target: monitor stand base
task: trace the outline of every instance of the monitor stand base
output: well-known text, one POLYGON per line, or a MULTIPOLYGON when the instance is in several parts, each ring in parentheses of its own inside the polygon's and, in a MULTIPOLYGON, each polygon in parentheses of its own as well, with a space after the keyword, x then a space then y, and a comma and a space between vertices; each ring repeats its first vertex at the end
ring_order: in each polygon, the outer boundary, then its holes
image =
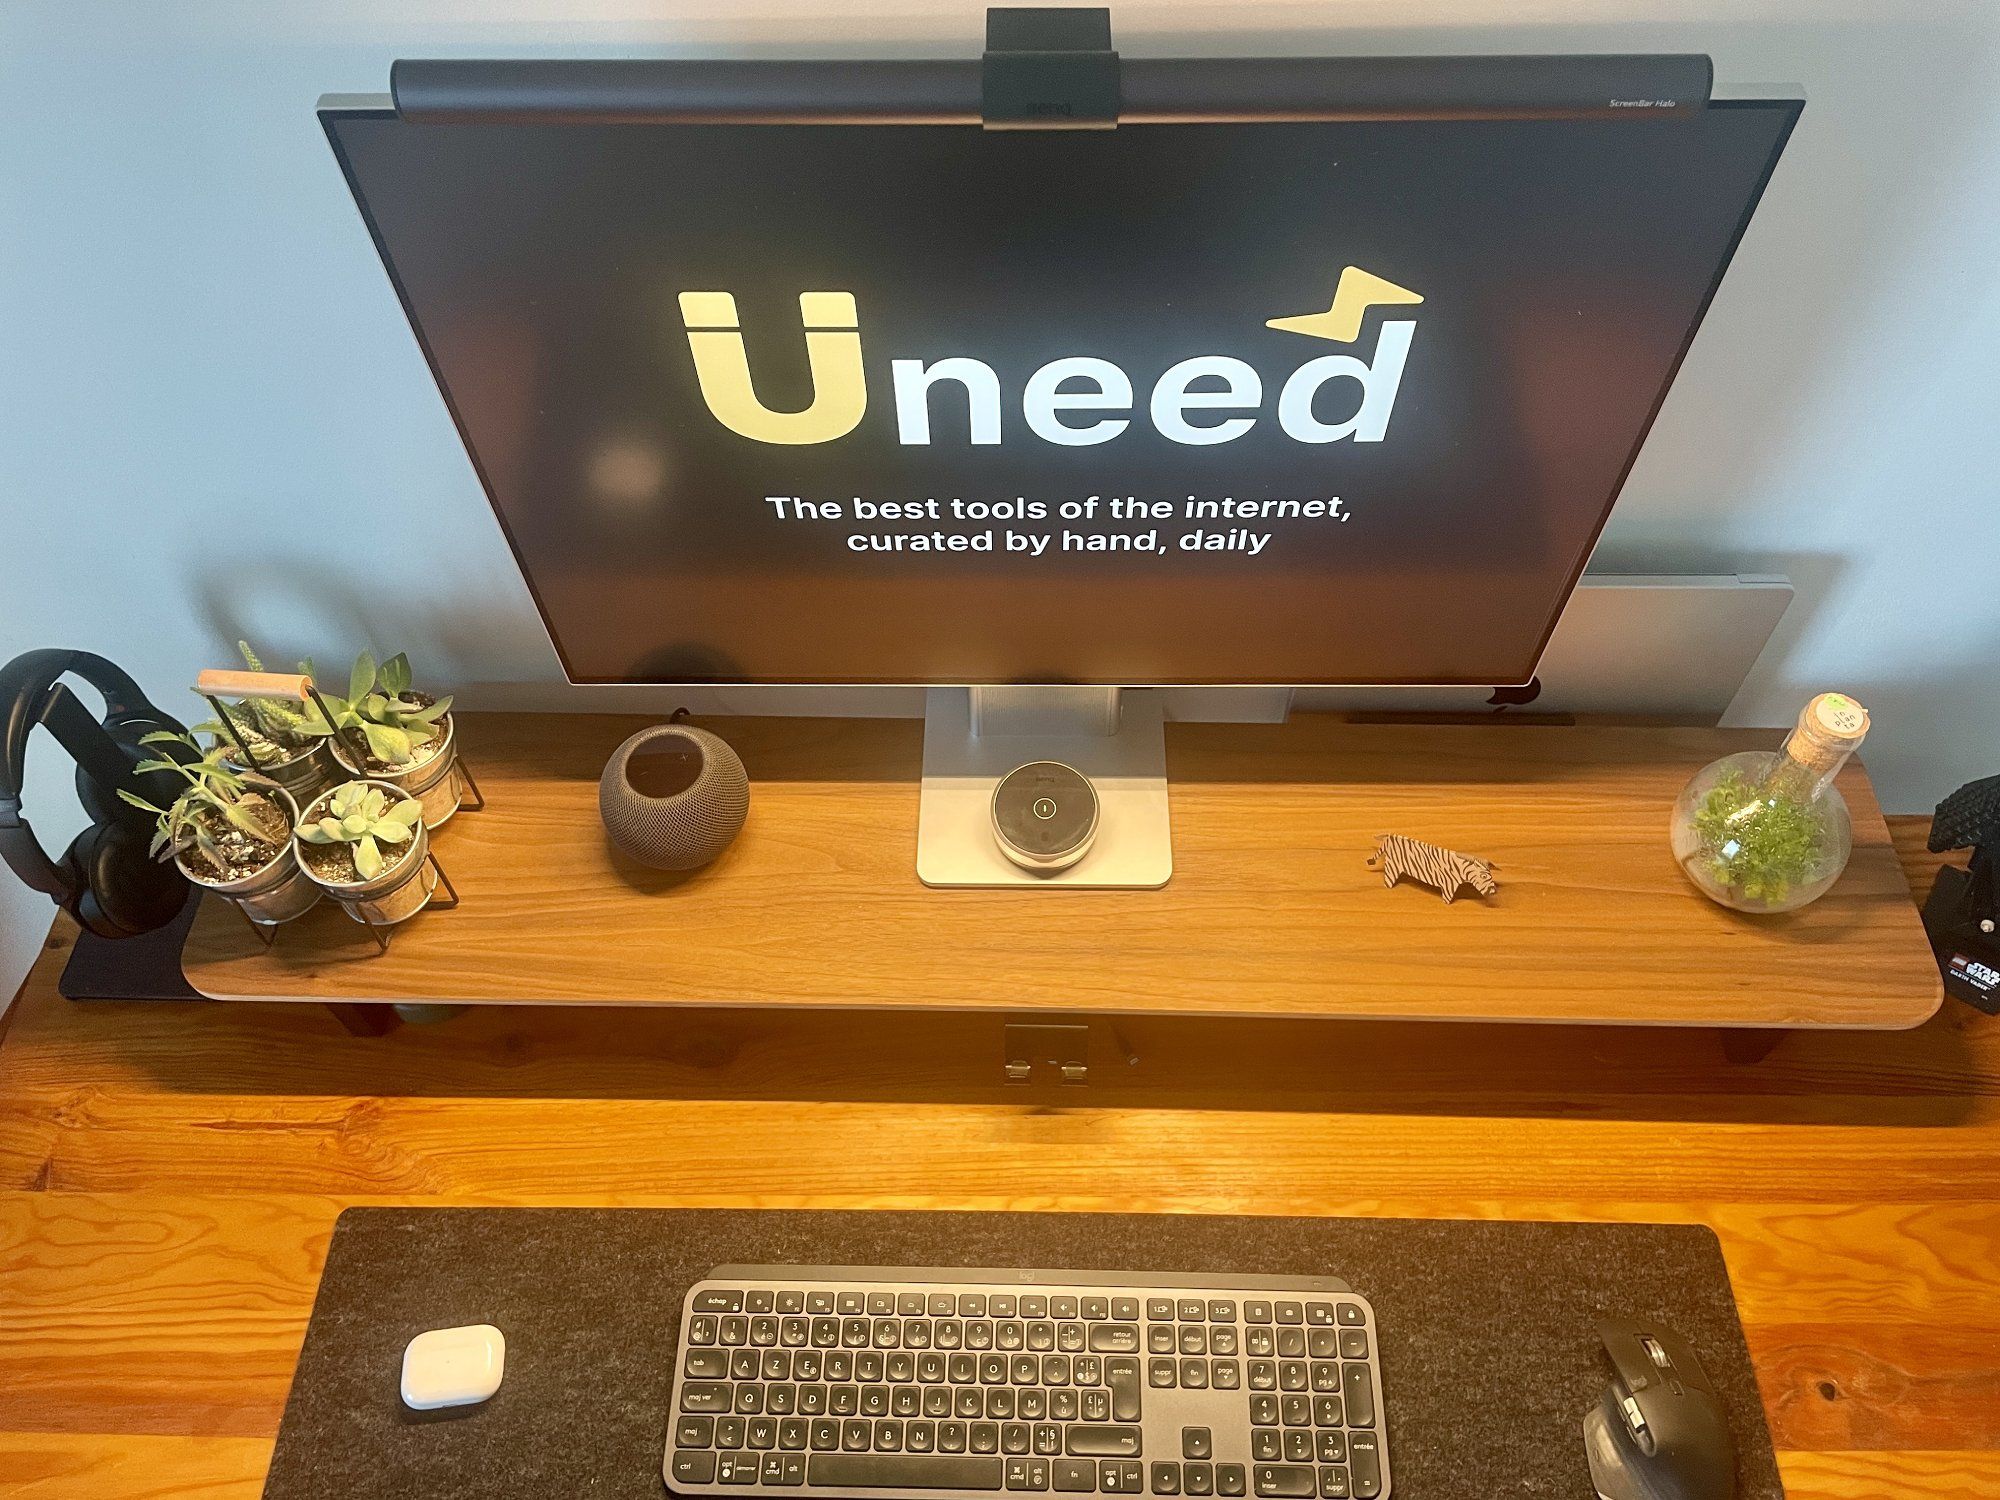
POLYGON ((918 875, 932 887, 1058 886, 1092 888, 1159 888, 1173 873, 1164 743, 1164 706, 1159 691, 1069 687, 928 689, 918 833, 918 875), (1016 865, 1003 854, 992 830, 990 804, 996 783, 1017 766, 1040 760, 1058 760, 1088 777, 1099 794, 1099 831, 1089 853, 1067 869, 1043 875, 1016 865))

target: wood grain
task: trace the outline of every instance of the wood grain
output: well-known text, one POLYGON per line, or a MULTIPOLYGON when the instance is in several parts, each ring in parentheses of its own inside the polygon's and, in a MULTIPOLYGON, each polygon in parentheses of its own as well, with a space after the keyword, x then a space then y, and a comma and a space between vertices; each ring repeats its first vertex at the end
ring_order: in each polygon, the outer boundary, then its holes
POLYGON ((189 949, 188 976, 203 993, 225 998, 551 1002, 1515 1020, 1776 1027, 1911 1027, 1936 1011, 1942 991, 1885 824, 1859 765, 1842 774, 1856 834, 1852 863, 1832 893, 1801 913, 1752 919, 1715 907, 1689 887, 1666 847, 1666 814, 1685 779, 1718 754, 1768 744, 1769 732, 1523 725, 1393 727, 1304 717, 1284 725, 1169 725, 1176 875, 1163 891, 926 890, 913 868, 922 726, 911 721, 720 720, 714 726, 740 750, 755 784, 750 825, 718 863, 688 877, 659 876, 622 863, 607 848, 596 811, 596 777, 611 751, 642 719, 468 714, 461 728, 490 810, 455 820, 437 839, 464 905, 412 921, 384 962, 363 930, 327 905, 285 930, 269 951, 219 902, 204 909, 189 949), (1502 884, 1496 898, 1448 906, 1418 887, 1387 891, 1364 861, 1379 833, 1396 830, 1495 860, 1502 884))
MULTIPOLYGON (((45 1500, 250 1500, 258 1493, 335 1215, 350 1202, 1106 1209, 1681 1221, 1710 1224, 1724 1247, 1789 1492, 1797 1500, 1939 1499, 2000 1494, 2000 1025, 1955 1003, 1908 1032, 1799 1032, 1757 1066, 1730 1065, 1711 1031, 1126 1016, 1093 1018, 1089 1088, 1002 1085, 999 1018, 983 1014, 493 1007, 367 1040, 307 1006, 66 1004, 53 988, 71 934, 60 927, 0 1035, 0 1495, 45 1500)), ((1922 853, 1923 820, 1892 821, 1919 892, 1940 862, 1922 853)))

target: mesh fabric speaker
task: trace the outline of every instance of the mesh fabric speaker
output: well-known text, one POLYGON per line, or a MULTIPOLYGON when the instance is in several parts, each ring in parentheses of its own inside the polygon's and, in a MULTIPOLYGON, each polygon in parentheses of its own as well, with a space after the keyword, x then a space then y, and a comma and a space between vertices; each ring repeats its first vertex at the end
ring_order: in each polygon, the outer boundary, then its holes
POLYGON ((627 739, 608 761, 600 781, 600 813, 613 847, 634 861, 656 869, 678 871, 694 869, 715 859, 739 833, 747 815, 749 787, 744 766, 732 748, 714 733, 685 724, 668 724, 645 729, 627 739), (677 749, 698 759, 698 768, 686 788, 668 796, 648 795, 633 783, 632 765, 636 754, 677 749))

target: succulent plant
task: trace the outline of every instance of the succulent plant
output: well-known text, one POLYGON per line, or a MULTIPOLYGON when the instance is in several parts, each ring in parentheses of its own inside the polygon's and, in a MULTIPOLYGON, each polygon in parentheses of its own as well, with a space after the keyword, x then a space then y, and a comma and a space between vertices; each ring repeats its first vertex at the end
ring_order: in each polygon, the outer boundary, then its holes
POLYGON ((319 845, 350 844, 356 873, 363 880, 374 880, 389 867, 379 845, 400 845, 409 841, 423 814, 421 801, 407 797, 392 804, 383 788, 352 780, 332 790, 326 801, 327 815, 301 823, 297 835, 304 841, 319 845))
MULTIPOLYGON (((289 758, 312 747, 321 731, 315 727, 321 722, 317 709, 297 699, 240 700, 224 706, 230 724, 213 719, 195 725, 192 732, 212 735, 231 757, 242 755, 235 742, 240 736, 260 761, 267 758, 259 752, 268 751, 280 758, 289 758), (230 736, 231 726, 237 734, 230 736)), ((262 660, 247 642, 238 640, 237 647, 248 669, 256 673, 266 671, 262 660)), ((300 671, 309 671, 307 664, 301 664, 300 671)))
MULTIPOLYGON (((400 653, 378 666, 372 654, 363 651, 352 667, 346 698, 320 692, 334 721, 327 726, 315 711, 302 720, 305 734, 340 735, 351 741, 350 731, 358 729, 364 737, 370 754, 386 766, 404 766, 441 734, 440 722, 453 702, 449 696, 436 699, 412 690, 412 674, 407 655, 400 653)), ((311 676, 310 662, 300 668, 311 676)))
POLYGON ((185 758, 165 755, 136 763, 136 773, 168 771, 181 775, 189 785, 165 809, 121 787, 117 794, 127 803, 155 815, 158 824, 148 852, 164 862, 195 851, 221 876, 228 876, 233 866, 223 842, 231 829, 258 843, 281 849, 287 841, 285 834, 272 832, 267 821, 274 813, 278 823, 288 823, 286 815, 257 788, 274 785, 261 776, 235 771, 223 762, 228 748, 220 743, 204 752, 190 736, 165 729, 140 737, 140 745, 178 747, 186 752, 185 758))

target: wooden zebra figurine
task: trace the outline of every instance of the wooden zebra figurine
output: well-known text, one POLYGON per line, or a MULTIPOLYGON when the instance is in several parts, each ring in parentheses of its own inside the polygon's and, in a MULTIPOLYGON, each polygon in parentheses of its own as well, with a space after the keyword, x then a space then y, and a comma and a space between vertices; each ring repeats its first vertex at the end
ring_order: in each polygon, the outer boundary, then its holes
POLYGON ((1376 839, 1376 850, 1367 863, 1383 870, 1385 887, 1394 888, 1401 878, 1410 878, 1437 890, 1447 904, 1453 902, 1462 887, 1469 887, 1481 896, 1493 896, 1497 890, 1492 863, 1403 836, 1383 834, 1376 839))

